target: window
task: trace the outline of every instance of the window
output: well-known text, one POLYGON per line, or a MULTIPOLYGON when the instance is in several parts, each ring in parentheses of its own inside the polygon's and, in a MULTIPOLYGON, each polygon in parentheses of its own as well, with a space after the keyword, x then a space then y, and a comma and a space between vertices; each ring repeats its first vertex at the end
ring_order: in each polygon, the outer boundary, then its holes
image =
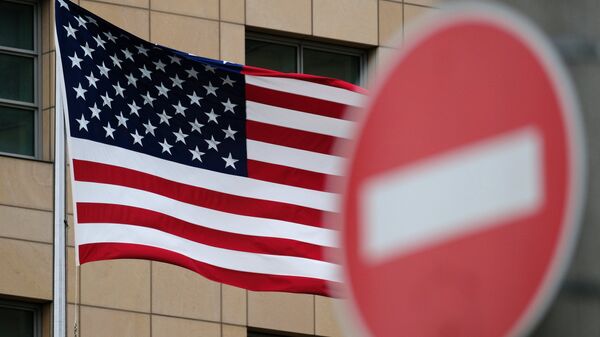
POLYGON ((315 43, 309 41, 279 38, 256 34, 249 34, 246 40, 246 64, 259 67, 285 72, 297 72, 336 78, 359 85, 364 81, 364 70, 366 62, 365 52, 358 49, 315 43))
POLYGON ((38 8, 35 2, 0 0, 0 153, 9 153, 32 157, 36 155, 36 131, 38 127, 38 114, 39 106, 38 90, 39 49, 37 41, 38 17, 38 8))
POLYGON ((41 334, 41 311, 38 305, 24 303, 4 301, 0 300, 0 336, 7 337, 39 337, 41 334))

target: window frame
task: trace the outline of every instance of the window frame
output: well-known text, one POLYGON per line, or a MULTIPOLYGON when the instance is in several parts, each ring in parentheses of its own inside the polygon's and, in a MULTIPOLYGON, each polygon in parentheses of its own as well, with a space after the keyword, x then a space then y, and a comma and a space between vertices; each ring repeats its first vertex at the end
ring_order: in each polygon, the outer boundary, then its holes
POLYGON ((42 309, 40 304, 32 303, 28 302, 0 299, 0 307, 4 308, 21 310, 33 312, 33 337, 42 337, 42 309))
POLYGON ((2 0, 0 1, 29 5, 33 7, 33 49, 31 50, 4 46, 0 45, 0 54, 13 55, 33 59, 33 102, 29 102, 0 98, 0 105, 13 108, 18 108, 33 111, 34 114, 33 141, 34 146, 33 151, 33 155, 27 155, 0 151, 0 156, 6 156, 30 159, 41 159, 41 148, 42 100, 40 97, 43 89, 42 85, 43 81, 42 74, 41 31, 41 7, 39 1, 33 0, 2 0))
POLYGON ((246 329, 246 336, 253 337, 317 337, 320 335, 313 335, 301 333, 287 331, 262 328, 247 326, 246 329))
POLYGON ((356 56, 359 58, 359 86, 364 86, 368 77, 367 75, 368 65, 368 52, 365 50, 331 43, 324 43, 306 39, 278 36, 264 33, 254 32, 246 32, 245 40, 253 40, 290 46, 296 47, 296 67, 299 73, 304 73, 304 48, 327 52, 332 52, 345 55, 356 56))

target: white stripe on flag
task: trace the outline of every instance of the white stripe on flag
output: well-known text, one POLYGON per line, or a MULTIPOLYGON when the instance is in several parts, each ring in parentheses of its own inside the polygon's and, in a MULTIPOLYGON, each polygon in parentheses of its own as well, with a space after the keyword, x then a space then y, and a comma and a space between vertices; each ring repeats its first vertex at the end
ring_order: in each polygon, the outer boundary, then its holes
POLYGON ((341 175, 342 166, 344 165, 345 160, 341 157, 303 150, 252 140, 247 140, 247 154, 249 159, 271 163, 321 173, 333 175, 341 175))
POLYGON ((211 265, 232 270, 247 272, 277 275, 284 275, 315 278, 339 282, 339 266, 328 262, 298 257, 251 253, 219 248, 206 245, 189 240, 151 228, 118 224, 89 224, 79 225, 76 232, 76 240, 79 245, 98 243, 126 243, 150 246, 171 251, 211 265))
POLYGON ((173 181, 229 194, 252 198, 286 203, 313 208, 319 210, 336 212, 338 208, 338 195, 332 193, 279 184, 202 169, 192 167, 121 148, 74 137, 70 141, 71 146, 70 150, 72 158, 113 165, 135 170, 157 176, 173 181))
POLYGON ((363 103, 364 95, 348 90, 336 87, 329 86, 307 81, 290 78, 265 76, 261 76, 245 75, 246 83, 257 86, 270 89, 319 99, 354 106, 361 106, 363 103))
POLYGON ((351 138, 355 128, 355 123, 351 121, 323 116, 269 105, 250 101, 246 101, 247 119, 259 122, 300 130, 341 138, 351 138))
POLYGON ((142 208, 165 214, 183 221, 226 232, 256 236, 289 239, 324 246, 337 247, 337 231, 279 220, 254 217, 223 212, 186 203, 153 193, 132 188, 115 185, 75 181, 72 186, 79 203, 100 203, 121 205, 142 208))
POLYGON ((371 178, 361 188, 362 220, 366 227, 363 233, 361 247, 366 257, 378 261, 402 252, 432 244, 486 228, 503 220, 512 219, 530 214, 539 208, 543 201, 543 145, 541 137, 536 129, 528 127, 452 151, 418 163, 371 178))

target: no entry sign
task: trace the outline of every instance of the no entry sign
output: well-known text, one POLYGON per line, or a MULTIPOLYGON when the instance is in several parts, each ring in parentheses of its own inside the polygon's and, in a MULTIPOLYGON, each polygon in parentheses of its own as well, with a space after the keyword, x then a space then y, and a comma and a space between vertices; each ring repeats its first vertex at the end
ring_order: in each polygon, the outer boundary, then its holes
POLYGON ((375 336, 470 336, 487 337, 520 335, 530 327, 553 296, 574 244, 582 200, 583 164, 580 126, 568 79, 556 58, 540 35, 520 18, 503 10, 462 9, 443 12, 420 29, 420 34, 402 48, 371 95, 349 164, 346 191, 342 199, 344 272, 353 309, 366 333, 375 336))

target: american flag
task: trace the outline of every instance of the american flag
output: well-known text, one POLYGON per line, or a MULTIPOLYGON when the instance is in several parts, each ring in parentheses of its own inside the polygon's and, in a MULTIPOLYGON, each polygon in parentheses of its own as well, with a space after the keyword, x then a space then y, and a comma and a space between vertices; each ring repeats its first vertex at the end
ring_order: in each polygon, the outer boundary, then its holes
POLYGON ((75 239, 78 263, 121 258, 137 258, 161 261, 185 267, 213 280, 253 290, 328 294, 327 282, 339 282, 339 266, 325 259, 324 250, 337 246, 337 232, 324 225, 323 219, 337 211, 337 194, 327 189, 325 181, 340 174, 344 159, 331 153, 334 143, 349 139, 355 123, 343 117, 347 105, 359 105, 364 93, 360 88, 342 81, 307 75, 282 73, 199 57, 142 40, 68 1, 58 0, 56 4, 56 28, 58 48, 59 90, 65 103, 75 216, 75 239))

